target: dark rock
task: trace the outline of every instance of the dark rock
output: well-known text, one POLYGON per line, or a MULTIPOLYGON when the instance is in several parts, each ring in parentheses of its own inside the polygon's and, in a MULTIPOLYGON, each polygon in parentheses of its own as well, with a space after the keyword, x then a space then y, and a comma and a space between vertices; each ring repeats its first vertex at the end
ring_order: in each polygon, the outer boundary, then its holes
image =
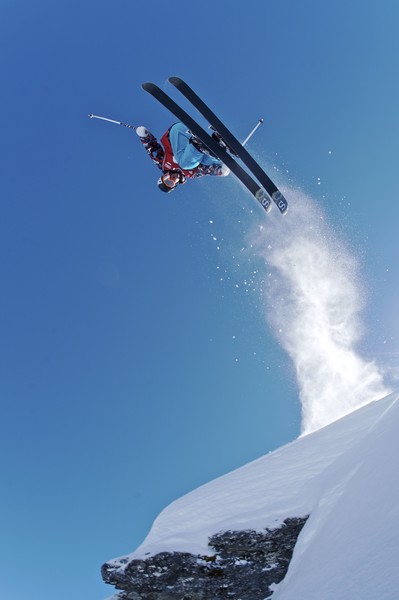
POLYGON ((205 556, 196 556, 189 553, 165 552, 140 560, 120 559, 117 564, 111 562, 102 566, 102 573, 104 581, 115 586, 120 591, 118 595, 120 600, 215 600, 219 599, 242 600, 263 600, 272 596, 270 585, 279 583, 286 574, 298 536, 308 517, 287 518, 280 527, 263 531, 228 531, 216 534, 209 539, 210 554, 205 556))

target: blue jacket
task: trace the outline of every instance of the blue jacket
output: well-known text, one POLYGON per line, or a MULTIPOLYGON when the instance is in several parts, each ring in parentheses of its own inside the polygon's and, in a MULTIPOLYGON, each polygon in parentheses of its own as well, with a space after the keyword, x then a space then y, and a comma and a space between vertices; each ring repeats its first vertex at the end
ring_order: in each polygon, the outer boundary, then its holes
POLYGON ((200 164, 207 166, 215 164, 222 165, 222 163, 218 159, 205 154, 196 149, 194 145, 188 142, 192 135, 184 124, 180 123, 175 123, 170 129, 169 134, 169 138, 173 153, 176 161, 182 169, 188 170, 196 168, 200 164))

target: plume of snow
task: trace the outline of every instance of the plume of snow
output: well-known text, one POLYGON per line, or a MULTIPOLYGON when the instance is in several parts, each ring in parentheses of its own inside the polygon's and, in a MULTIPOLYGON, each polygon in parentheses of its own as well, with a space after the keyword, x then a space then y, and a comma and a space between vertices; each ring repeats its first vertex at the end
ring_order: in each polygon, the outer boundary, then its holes
POLYGON ((361 357, 356 348, 362 333, 360 314, 363 304, 363 292, 360 282, 358 264, 353 254, 327 226, 321 211, 309 197, 297 191, 289 190, 287 194, 290 201, 289 213, 283 219, 275 209, 268 216, 266 225, 253 235, 252 243, 256 246, 267 268, 267 300, 266 315, 280 342, 293 361, 296 369, 302 407, 302 433, 306 434, 322 427, 369 402, 381 398, 389 393, 383 382, 383 377, 377 365, 361 357))

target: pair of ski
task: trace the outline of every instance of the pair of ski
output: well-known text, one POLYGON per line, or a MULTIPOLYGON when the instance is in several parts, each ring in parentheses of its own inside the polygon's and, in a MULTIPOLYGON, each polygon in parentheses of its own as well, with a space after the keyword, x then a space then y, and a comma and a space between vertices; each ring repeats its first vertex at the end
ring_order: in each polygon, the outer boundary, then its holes
POLYGON ((271 208, 271 200, 273 200, 282 214, 286 214, 288 207, 288 202, 274 183, 243 146, 205 103, 199 97, 188 84, 178 77, 170 77, 168 81, 182 93, 220 135, 230 150, 244 163, 251 173, 249 173, 223 148, 186 112, 160 88, 151 82, 142 84, 143 89, 150 94, 176 116, 178 120, 185 124, 192 133, 201 140, 210 151, 219 158, 253 195, 268 213, 271 208), (254 177, 260 182, 257 182, 254 177))

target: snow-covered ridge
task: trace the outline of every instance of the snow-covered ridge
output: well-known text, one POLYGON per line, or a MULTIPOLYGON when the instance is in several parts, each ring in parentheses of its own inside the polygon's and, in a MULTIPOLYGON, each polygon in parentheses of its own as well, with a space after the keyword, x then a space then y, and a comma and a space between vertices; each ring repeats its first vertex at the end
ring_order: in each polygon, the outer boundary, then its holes
POLYGON ((220 531, 274 528, 286 518, 311 514, 299 537, 287 576, 273 596, 282 600, 305 598, 309 600, 336 598, 344 599, 399 598, 399 577, 395 558, 399 545, 399 479, 397 475, 397 458, 399 454, 399 394, 395 393, 377 402, 373 402, 324 428, 302 437, 274 452, 203 486, 174 502, 159 515, 145 541, 132 555, 111 561, 116 568, 121 568, 132 559, 144 558, 162 552, 189 552, 196 555, 208 553, 208 537, 220 531), (317 590, 313 596, 308 587, 317 590))
POLYGON ((393 393, 382 401, 374 402, 344 418, 318 431, 303 437, 249 464, 211 482, 197 489, 174 502, 159 515, 144 543, 133 553, 132 558, 143 557, 147 552, 154 553, 166 550, 183 551, 198 553, 206 552, 208 537, 214 533, 225 530, 261 529, 274 526, 288 516, 311 514, 326 491, 326 487, 341 474, 334 474, 340 459, 344 462, 344 469, 348 468, 348 453, 353 454, 356 448, 377 426, 388 410, 391 416, 399 396, 393 393))

